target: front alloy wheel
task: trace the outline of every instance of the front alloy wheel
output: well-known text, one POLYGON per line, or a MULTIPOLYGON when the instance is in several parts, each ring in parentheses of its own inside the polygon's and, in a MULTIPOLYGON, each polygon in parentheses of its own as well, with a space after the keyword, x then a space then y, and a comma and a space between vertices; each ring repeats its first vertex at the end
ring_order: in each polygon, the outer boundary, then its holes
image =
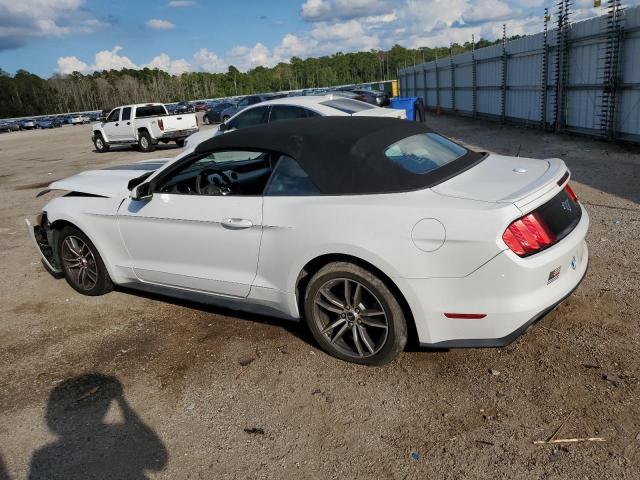
POLYGON ((105 266, 93 243, 79 230, 72 226, 67 226, 60 232, 58 246, 59 257, 61 262, 63 273, 69 285, 82 294, 92 296, 104 294, 112 290, 113 286, 105 266))
POLYGON ((407 329, 402 309, 392 293, 382 280, 367 270, 354 264, 343 262, 337 262, 324 267, 310 280, 305 297, 305 312, 310 329, 318 342, 327 352, 339 358, 356 363, 376 365, 383 364, 393 360, 404 347, 407 339, 407 329))

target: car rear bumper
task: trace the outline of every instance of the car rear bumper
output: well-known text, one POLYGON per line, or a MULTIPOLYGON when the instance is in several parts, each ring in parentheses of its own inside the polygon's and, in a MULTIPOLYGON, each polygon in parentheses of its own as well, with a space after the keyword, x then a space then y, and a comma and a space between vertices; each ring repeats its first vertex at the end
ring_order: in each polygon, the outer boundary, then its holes
POLYGON ((174 139, 185 138, 193 134, 194 133, 198 132, 198 131, 197 127, 193 129, 178 130, 174 131, 168 132, 163 133, 162 137, 159 139, 174 139))
POLYGON ((528 327, 561 302, 575 290, 584 278, 588 265, 588 249, 584 239, 588 228, 589 217, 583 208, 583 216, 574 231, 553 247, 530 257, 522 258, 507 250, 502 252, 471 274, 462 278, 416 279, 396 279, 397 283, 405 295, 413 313, 421 345, 439 348, 466 347, 497 347, 509 344, 525 331, 528 327), (444 313, 486 315, 477 319, 447 318, 444 313))

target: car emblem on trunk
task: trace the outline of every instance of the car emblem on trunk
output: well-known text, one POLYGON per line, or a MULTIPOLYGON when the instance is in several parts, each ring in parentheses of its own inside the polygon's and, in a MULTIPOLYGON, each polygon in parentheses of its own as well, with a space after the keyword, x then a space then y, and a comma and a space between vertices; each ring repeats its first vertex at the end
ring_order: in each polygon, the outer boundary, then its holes
POLYGON ((575 256, 573 256, 570 266, 571 265, 572 270, 576 270, 577 266, 577 261, 575 256))
POLYGON ((571 209, 571 204, 569 199, 566 199, 561 203, 562 209, 568 212, 571 212, 572 208, 571 209))

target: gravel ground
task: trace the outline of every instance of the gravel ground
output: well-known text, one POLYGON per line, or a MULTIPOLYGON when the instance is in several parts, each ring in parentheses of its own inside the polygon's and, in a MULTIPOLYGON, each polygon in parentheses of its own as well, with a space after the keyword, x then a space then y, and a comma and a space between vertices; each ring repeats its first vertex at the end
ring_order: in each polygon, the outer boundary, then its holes
POLYGON ((428 116, 431 127, 479 149, 524 156, 563 158, 573 171, 573 187, 591 215, 589 274, 575 293, 513 344, 503 349, 474 349, 437 352, 411 349, 383 368, 360 367, 335 360, 318 349, 303 325, 124 291, 96 298, 82 297, 44 271, 26 233, 23 217, 37 213, 46 200, 34 195, 51 181, 86 169, 178 154, 173 145, 147 155, 125 148, 102 154, 94 153, 87 126, 0 135, 0 426, 0 478, 101 478, 232 479, 241 478, 640 478, 640 261, 640 156, 635 148, 458 118, 428 116), (535 446, 532 441, 548 439, 559 429, 556 438, 599 436, 606 442, 535 446))

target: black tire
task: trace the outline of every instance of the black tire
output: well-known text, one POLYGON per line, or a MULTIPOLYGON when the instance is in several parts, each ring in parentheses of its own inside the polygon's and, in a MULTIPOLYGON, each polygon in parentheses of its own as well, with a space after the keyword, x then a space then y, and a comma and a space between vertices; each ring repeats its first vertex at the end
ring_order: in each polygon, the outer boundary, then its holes
POLYGON ((180 148, 183 148, 185 143, 185 139, 179 139, 175 141, 176 145, 180 148))
POLYGON ((335 262, 322 267, 310 280, 304 294, 304 310, 307 323, 318 344, 329 354, 343 360, 364 365, 381 365, 391 362, 404 348, 407 342, 407 324, 400 304, 386 284, 376 275, 364 268, 349 262, 335 262), (342 300, 332 293, 342 290, 344 294, 342 300), (328 291, 333 299, 328 302, 324 294, 328 291), (339 300, 340 308, 334 302, 339 300), (350 300, 345 301, 349 293, 350 300))
POLYGON ((98 134, 94 136, 94 144, 95 148, 98 153, 103 153, 108 151, 109 150, 109 146, 104 140, 101 134, 98 134))
POLYGON ((148 132, 146 131, 142 131, 139 136, 138 143, 138 149, 142 152, 153 152, 155 149, 155 145, 154 145, 148 132))
POLYGON ((109 292, 114 288, 106 268, 96 248, 84 233, 72 226, 65 226, 58 236, 57 249, 64 277, 71 287, 83 295, 92 296, 102 295, 109 292))

